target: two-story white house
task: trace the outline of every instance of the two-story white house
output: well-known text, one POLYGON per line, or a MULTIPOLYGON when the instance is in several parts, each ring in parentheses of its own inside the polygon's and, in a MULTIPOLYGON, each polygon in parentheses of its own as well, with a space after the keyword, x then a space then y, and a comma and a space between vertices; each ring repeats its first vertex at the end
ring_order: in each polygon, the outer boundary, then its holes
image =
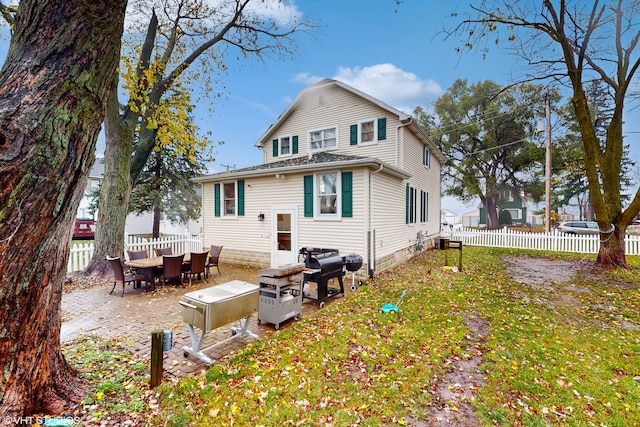
POLYGON ((263 151, 263 163, 256 166, 195 178, 202 186, 203 214, 202 221, 204 245, 224 245, 223 260, 261 266, 276 267, 300 261, 299 249, 309 247, 338 249, 341 255, 356 254, 361 255, 365 263, 359 273, 370 275, 405 261, 418 250, 433 245, 433 239, 440 231, 440 171, 444 157, 411 116, 339 81, 326 79, 303 90, 254 145, 263 151))

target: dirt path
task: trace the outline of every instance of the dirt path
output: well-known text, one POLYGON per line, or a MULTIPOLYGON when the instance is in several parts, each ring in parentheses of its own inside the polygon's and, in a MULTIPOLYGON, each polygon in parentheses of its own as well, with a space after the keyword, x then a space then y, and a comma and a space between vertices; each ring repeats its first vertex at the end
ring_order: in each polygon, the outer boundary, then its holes
POLYGON ((467 314, 464 319, 470 331, 465 339, 461 357, 454 357, 446 361, 446 370, 443 376, 435 378, 431 385, 431 392, 434 397, 434 403, 426 408, 429 414, 427 422, 415 426, 445 426, 474 427, 479 425, 472 402, 475 400, 476 391, 485 385, 485 376, 481 368, 483 360, 483 345, 489 332, 488 324, 484 319, 472 314, 467 314))
MULTIPOLYGON (((484 343, 489 332, 488 322, 474 314, 468 313, 463 317, 469 331, 463 343, 462 355, 448 359, 445 363, 445 373, 441 376, 436 376, 429 387, 434 399, 433 403, 426 408, 428 415, 426 420, 407 419, 409 425, 417 427, 438 427, 442 426, 473 427, 480 425, 473 403, 477 390, 485 384, 485 376, 482 370, 484 343)), ((506 265, 510 275, 514 280, 545 291, 555 289, 555 285, 570 281, 579 272, 587 269, 594 264, 588 261, 577 262, 553 260, 530 257, 506 257, 502 259, 506 265)), ((552 304, 561 304, 563 297, 567 296, 563 291, 556 301, 546 301, 552 304)), ((569 287, 564 289, 574 291, 588 291, 569 287)))

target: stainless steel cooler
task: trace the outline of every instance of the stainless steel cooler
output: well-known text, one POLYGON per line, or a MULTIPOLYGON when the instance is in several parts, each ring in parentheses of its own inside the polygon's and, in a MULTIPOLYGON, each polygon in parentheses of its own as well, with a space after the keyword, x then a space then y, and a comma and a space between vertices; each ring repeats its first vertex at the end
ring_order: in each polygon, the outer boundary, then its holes
POLYGON ((257 336, 247 329, 252 315, 258 311, 258 285, 247 283, 239 280, 235 280, 230 282, 184 294, 184 301, 178 301, 183 308, 183 320, 188 323, 192 346, 183 346, 185 358, 190 354, 209 364, 214 362, 204 352, 246 334, 257 339, 257 336), (238 320, 240 328, 231 328, 233 336, 201 350, 202 343, 207 332, 238 320), (200 336, 196 336, 195 327, 201 330, 200 336))

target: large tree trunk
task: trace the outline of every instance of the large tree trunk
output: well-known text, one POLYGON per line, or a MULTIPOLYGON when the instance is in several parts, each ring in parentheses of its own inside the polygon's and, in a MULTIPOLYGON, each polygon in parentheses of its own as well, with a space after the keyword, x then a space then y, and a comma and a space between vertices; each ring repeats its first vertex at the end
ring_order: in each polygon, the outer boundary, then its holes
POLYGON ((490 230, 499 229, 500 227, 497 206, 497 196, 490 195, 485 198, 486 202, 485 205, 487 221, 487 229, 490 230))
POLYGON ((105 131, 106 147, 104 159, 105 163, 104 175, 101 185, 98 206, 98 219, 96 225, 94 255, 85 272, 98 276, 111 274, 111 268, 105 259, 106 255, 123 257, 125 225, 132 188, 129 170, 131 166, 133 132, 132 127, 120 117, 117 87, 117 75, 113 83, 107 104, 105 118, 105 131))
POLYGON ((627 267, 625 252, 625 231, 617 228, 611 233, 605 233, 600 235, 601 242, 597 259, 597 262, 604 265, 627 267))
POLYGON ((153 209, 153 223, 152 238, 160 238, 160 224, 161 214, 162 192, 161 184, 162 174, 162 157, 159 151, 156 155, 156 161, 154 167, 154 177, 155 175, 154 184, 154 192, 156 196, 153 209))
POLYGON ((68 0, 64 1, 24 0, 20 3, 6 61, 0 74, 0 260, 0 356, 0 424, 7 426, 16 424, 15 417, 31 414, 55 414, 82 397, 83 390, 73 370, 66 362, 60 348, 60 305, 74 219, 94 157, 95 145, 104 115, 104 103, 118 63, 126 0, 95 1, 91 0, 68 0))

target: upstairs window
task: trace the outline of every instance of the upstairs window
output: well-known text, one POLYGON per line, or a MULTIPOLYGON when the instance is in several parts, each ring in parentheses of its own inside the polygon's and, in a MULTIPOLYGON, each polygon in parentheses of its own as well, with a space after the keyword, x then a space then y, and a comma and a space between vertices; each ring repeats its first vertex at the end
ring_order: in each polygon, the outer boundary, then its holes
POLYGON ((273 157, 286 156, 298 153, 298 136, 296 135, 292 136, 288 135, 286 136, 282 136, 272 141, 272 153, 273 157))
POLYGON ((289 136, 285 136, 287 137, 281 137, 280 139, 279 148, 280 154, 281 156, 285 156, 291 154, 291 140, 289 136))
POLYGON ((331 149, 337 147, 337 127, 325 128, 327 129, 316 130, 309 132, 310 151, 314 152, 321 151, 331 149))
POLYGON ((383 118, 363 120, 350 126, 350 134, 349 141, 350 145, 364 145, 373 144, 377 141, 382 141, 386 139, 386 118, 383 118))
POLYGON ((376 127, 376 123, 375 119, 359 122, 358 126, 359 132, 359 144, 375 143, 377 136, 376 127))
POLYGON ((431 154, 427 146, 425 146, 427 145, 423 146, 423 165, 428 168, 430 168, 431 154))

